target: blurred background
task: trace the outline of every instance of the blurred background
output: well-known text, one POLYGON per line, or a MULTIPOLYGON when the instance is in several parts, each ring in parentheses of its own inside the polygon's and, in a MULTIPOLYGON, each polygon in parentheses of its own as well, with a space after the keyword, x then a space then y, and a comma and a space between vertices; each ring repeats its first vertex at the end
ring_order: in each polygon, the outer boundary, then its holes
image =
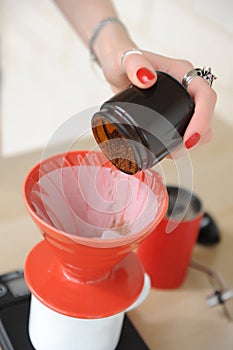
MULTIPOLYGON (((27 173, 41 158, 43 150, 57 129, 72 116, 82 111, 99 105, 113 94, 99 71, 92 67, 88 51, 63 16, 52 0, 0 0, 0 180, 0 273, 22 268, 27 254, 36 243, 41 240, 41 236, 27 213, 23 202, 22 191, 23 182, 27 173)), ((221 243, 212 247, 195 246, 193 255, 194 259, 220 272, 229 286, 233 288, 232 266, 233 262, 233 236, 232 232, 233 194, 232 190, 233 168, 233 120, 232 115, 233 79, 233 0, 228 0, 113 0, 120 17, 125 23, 131 35, 141 48, 173 57, 189 59, 196 67, 211 66, 213 72, 218 78, 214 83, 214 88, 218 94, 218 101, 213 123, 213 131, 214 137, 212 142, 191 152, 194 189, 203 202, 204 208, 215 218, 221 232, 221 243)), ((130 316, 149 345, 156 343, 156 348, 166 350, 175 349, 174 344, 180 349, 201 350, 228 350, 233 348, 232 324, 227 324, 219 308, 208 310, 204 300, 211 290, 205 278, 201 278, 199 273, 191 270, 182 288, 173 292, 153 291, 147 301, 130 316), (156 311, 152 313, 152 305, 156 311)), ((162 160, 162 166, 168 184, 177 183, 177 164, 168 160, 162 160)), ((77 147, 85 149, 94 144, 90 132, 77 147)), ((80 130, 88 122, 80 119, 80 130)), ((91 114, 85 117, 91 118, 91 114)))
MULTIPOLYGON (((0 53, 1 79, 1 156, 10 156, 44 147, 53 133, 66 119, 83 110, 100 104, 113 94, 100 74, 93 72, 93 67, 90 62, 89 53, 53 1, 47 0, 0 0, 1 55, 0 53)), ((196 67, 211 66, 214 73, 219 79, 213 84, 219 95, 216 116, 232 124, 231 108, 233 89, 232 79, 233 73, 233 47, 232 43, 233 33, 233 2, 229 0, 197 0, 193 1, 181 0, 136 0, 132 1, 117 0, 113 1, 121 18, 127 26, 130 33, 140 47, 173 57, 190 59, 196 67)))

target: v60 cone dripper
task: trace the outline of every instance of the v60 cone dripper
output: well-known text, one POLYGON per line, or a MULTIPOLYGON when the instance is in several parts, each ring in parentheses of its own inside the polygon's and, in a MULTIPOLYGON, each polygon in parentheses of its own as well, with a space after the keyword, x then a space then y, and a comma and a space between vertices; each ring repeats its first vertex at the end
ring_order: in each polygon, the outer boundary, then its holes
POLYGON ((146 171, 133 176, 125 174, 113 168, 102 153, 96 152, 76 151, 55 156, 45 160, 33 168, 26 178, 24 189, 24 196, 27 209, 42 233, 45 239, 34 248, 28 256, 25 266, 25 277, 28 285, 34 297, 44 305, 57 313, 71 317, 86 319, 93 319, 107 317, 116 314, 125 310, 136 301, 142 290, 144 283, 144 272, 141 264, 136 255, 132 252, 138 245, 155 227, 161 221, 167 210, 167 193, 159 175, 152 171, 146 171))

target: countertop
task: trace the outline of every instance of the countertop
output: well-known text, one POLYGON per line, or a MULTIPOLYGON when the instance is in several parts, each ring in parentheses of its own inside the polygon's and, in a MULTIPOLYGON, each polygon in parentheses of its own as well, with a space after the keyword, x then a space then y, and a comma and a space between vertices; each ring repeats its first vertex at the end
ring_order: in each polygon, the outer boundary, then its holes
MULTIPOLYGON (((233 350, 233 323, 228 322, 225 317, 221 305, 209 309, 206 303, 206 298, 214 292, 206 276, 199 272, 190 268, 185 282, 179 289, 166 291, 164 290, 152 289, 146 301, 135 310, 130 312, 129 316, 151 350, 197 350, 233 350)), ((216 118, 213 125, 214 137, 212 142, 191 152, 192 165, 194 177, 194 190, 202 200, 205 208, 215 219, 221 232, 221 242, 213 247, 204 247, 196 244, 193 253, 193 260, 203 264, 218 272, 225 280, 228 287, 233 288, 233 196, 232 186, 233 172, 233 147, 232 128, 216 118)), ((41 240, 40 234, 26 212, 22 198, 22 184, 27 173, 40 159, 41 151, 1 160, 0 159, 1 171, 0 189, 1 193, 0 234, 0 273, 5 273, 23 267, 26 256, 32 247, 41 240)), ((162 166, 166 176, 166 184, 173 184, 175 177, 174 164, 169 160, 164 160, 162 166)), ((233 316, 233 300, 226 303, 233 316)), ((83 142, 82 148, 90 147, 88 143, 83 142)))

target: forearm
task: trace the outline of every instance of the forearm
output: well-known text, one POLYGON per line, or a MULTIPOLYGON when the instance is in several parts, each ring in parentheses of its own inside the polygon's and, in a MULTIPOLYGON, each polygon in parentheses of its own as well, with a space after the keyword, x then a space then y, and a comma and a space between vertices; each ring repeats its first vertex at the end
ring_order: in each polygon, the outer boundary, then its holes
MULTIPOLYGON (((77 32, 85 44, 88 45, 91 36, 96 26, 100 21, 109 17, 117 17, 116 12, 110 0, 55 0, 57 4, 60 8, 70 23, 77 32)), ((105 55, 116 49, 121 49, 123 50, 135 46, 132 40, 129 36, 125 28, 118 23, 111 23, 102 28, 97 37, 93 48, 99 60, 101 61, 105 55)))

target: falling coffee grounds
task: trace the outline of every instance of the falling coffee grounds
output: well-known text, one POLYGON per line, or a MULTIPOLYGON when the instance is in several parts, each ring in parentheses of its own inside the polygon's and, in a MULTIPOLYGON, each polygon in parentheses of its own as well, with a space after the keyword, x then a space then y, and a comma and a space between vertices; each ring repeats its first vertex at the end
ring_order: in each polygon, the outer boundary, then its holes
POLYGON ((91 122, 93 132, 95 139, 111 162, 120 170, 128 174, 134 174, 139 171, 146 169, 150 169, 182 143, 182 138, 194 112, 194 102, 189 94, 182 84, 173 77, 164 72, 157 71, 157 81, 153 86, 147 89, 141 89, 132 84, 126 89, 113 96, 101 105, 100 110, 93 115, 91 122), (112 139, 118 139, 118 141, 112 144, 112 139))
POLYGON ((97 125, 92 128, 94 136, 98 141, 99 146, 107 157, 117 168, 126 173, 131 175, 136 174, 140 170, 135 160, 135 156, 133 151, 128 143, 126 138, 123 137, 118 129, 114 124, 104 123, 100 117, 99 119, 95 124, 97 125))

